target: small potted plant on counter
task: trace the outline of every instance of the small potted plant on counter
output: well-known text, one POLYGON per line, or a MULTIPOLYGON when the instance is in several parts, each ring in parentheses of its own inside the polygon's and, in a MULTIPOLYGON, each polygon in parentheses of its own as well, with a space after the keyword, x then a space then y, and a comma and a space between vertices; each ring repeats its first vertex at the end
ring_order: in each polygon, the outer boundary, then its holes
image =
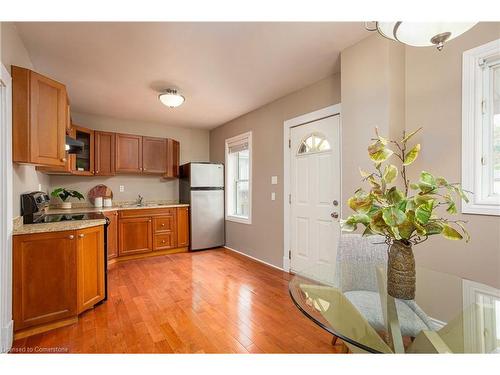
POLYGON ((414 256, 412 246, 427 240, 430 236, 439 235, 451 240, 459 240, 464 239, 468 242, 470 238, 464 226, 464 221, 451 219, 441 216, 446 213, 452 215, 457 213, 456 200, 469 200, 459 184, 448 182, 444 177, 437 177, 426 171, 422 171, 418 182, 410 184, 406 168, 416 160, 421 148, 420 143, 408 148, 408 142, 421 128, 395 141, 379 136, 377 128, 375 141, 368 148, 369 157, 374 164, 374 172, 360 171, 363 180, 370 185, 370 190, 358 189, 348 201, 348 205, 356 213, 341 222, 343 231, 355 231, 358 225, 364 225, 363 236, 376 234, 385 236, 388 247, 387 290, 389 295, 402 299, 414 299, 416 279, 414 256), (395 158, 397 163, 401 165, 399 173, 398 167, 387 161, 395 158), (399 174, 402 179, 402 184, 395 184, 399 174))
POLYGON ((84 196, 79 192, 75 190, 70 190, 63 188, 56 188, 56 189, 52 191, 51 196, 54 197, 58 197, 62 200, 61 208, 66 209, 71 209, 72 205, 68 200, 71 197, 78 198, 78 200, 84 199, 84 196))

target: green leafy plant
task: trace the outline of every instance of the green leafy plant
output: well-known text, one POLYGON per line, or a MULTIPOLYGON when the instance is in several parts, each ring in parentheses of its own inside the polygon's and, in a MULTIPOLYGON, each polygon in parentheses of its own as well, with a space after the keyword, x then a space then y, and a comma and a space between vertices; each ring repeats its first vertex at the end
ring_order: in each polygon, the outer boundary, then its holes
POLYGON ((79 192, 75 190, 70 190, 63 188, 56 188, 51 194, 52 197, 59 197, 64 203, 70 197, 78 198, 79 200, 84 199, 84 196, 79 192))
POLYGON ((365 227, 363 235, 379 234, 384 236, 389 244, 396 240, 400 241, 408 245, 413 245, 423 242, 431 235, 441 235, 450 240, 459 240, 464 239, 468 242, 470 237, 464 226, 465 222, 460 220, 452 220, 440 216, 437 212, 441 207, 450 215, 457 214, 456 201, 462 200, 469 202, 466 194, 458 183, 451 183, 442 177, 437 177, 426 171, 422 171, 418 182, 412 184, 407 177, 407 169, 417 158, 421 149, 421 145, 417 144, 410 148, 407 143, 423 128, 420 128, 408 134, 403 133, 403 138, 397 141, 393 140, 388 140, 378 134, 378 129, 375 129, 376 137, 368 148, 368 154, 374 165, 374 172, 367 172, 360 169, 361 176, 370 186, 370 190, 366 191, 361 188, 355 191, 354 195, 348 201, 348 205, 356 213, 341 221, 343 231, 355 231, 360 224, 365 227), (397 166, 389 162, 395 158, 401 164, 400 173, 397 166), (395 183, 400 174, 403 184, 398 187, 395 183), (393 146, 394 151, 390 149, 389 145, 393 146))

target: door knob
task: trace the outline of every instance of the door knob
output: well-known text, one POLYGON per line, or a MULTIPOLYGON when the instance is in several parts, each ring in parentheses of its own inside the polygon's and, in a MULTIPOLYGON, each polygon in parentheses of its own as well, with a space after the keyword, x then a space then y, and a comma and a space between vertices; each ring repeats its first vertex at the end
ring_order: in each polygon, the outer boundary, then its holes
POLYGON ((333 203, 334 206, 338 206, 338 204, 339 204, 337 200, 334 200, 333 203))
POLYGON ((335 218, 335 219, 339 217, 339 214, 336 212, 332 212, 330 216, 333 218, 335 218))

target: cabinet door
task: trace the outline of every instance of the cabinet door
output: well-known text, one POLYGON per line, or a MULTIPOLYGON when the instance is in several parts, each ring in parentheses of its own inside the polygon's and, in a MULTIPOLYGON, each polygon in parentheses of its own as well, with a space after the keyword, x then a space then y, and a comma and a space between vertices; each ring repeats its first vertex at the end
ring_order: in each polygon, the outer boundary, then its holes
POLYGON ((63 232, 56 232, 13 236, 13 307, 14 329, 17 330, 66 318, 76 315, 77 302, 76 293, 77 289, 76 266, 76 240, 74 231, 67 231, 63 232))
POLYGON ((74 132, 76 140, 82 142, 84 146, 82 151, 75 155, 75 165, 72 173, 76 175, 90 176, 94 175, 94 132, 93 130, 78 126, 73 124, 72 128, 74 132))
POLYGON ((108 259, 114 259, 118 254, 118 211, 112 211, 110 212, 104 212, 104 214, 109 220, 109 224, 107 228, 107 251, 108 259))
POLYGON ((103 226, 98 226, 79 230, 76 232, 77 238, 77 281, 78 285, 77 292, 77 308, 78 314, 86 310, 92 308, 95 304, 104 299, 104 282, 105 272, 104 268, 105 264, 104 255, 104 230, 103 226))
POLYGON ((107 132, 95 131, 94 134, 95 160, 94 158, 95 168, 95 175, 104 176, 111 176, 115 174, 115 133, 107 132))
POLYGON ((141 136, 125 134, 116 134, 115 139, 116 139, 115 156, 115 168, 118 173, 142 173, 142 138, 141 136))
POLYGON ((189 246, 189 207, 178 207, 177 210, 177 247, 185 247, 189 246))
MULTIPOLYGON (((47 174, 68 175, 72 174, 75 168, 76 162, 76 154, 69 154, 65 151, 65 162, 64 166, 36 166, 36 170, 47 174)), ((72 128, 66 133, 69 137, 75 138, 76 130, 72 128)))
POLYGON ((140 253, 144 253, 152 251, 152 221, 151 217, 142 217, 138 218, 119 218, 119 256, 130 255, 140 253))
POLYGON ((67 106, 66 101, 67 95, 66 90, 64 85, 34 72, 31 72, 30 79, 30 135, 29 139, 31 152, 31 163, 53 166, 64 166, 65 162, 65 143, 67 112, 67 106))
POLYGON ((143 173, 152 174, 165 174, 167 161, 166 156, 167 149, 166 148, 166 139, 162 138, 143 137, 143 173))
POLYGON ((171 139, 167 139, 167 169, 164 177, 169 178, 179 178, 179 171, 180 149, 180 145, 178 141, 171 139))

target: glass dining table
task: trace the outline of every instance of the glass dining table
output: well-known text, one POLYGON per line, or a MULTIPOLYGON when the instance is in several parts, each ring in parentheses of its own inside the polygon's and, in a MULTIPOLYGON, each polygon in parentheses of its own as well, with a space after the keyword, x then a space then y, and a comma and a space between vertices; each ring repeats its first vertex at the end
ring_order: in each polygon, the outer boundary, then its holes
POLYGON ((294 303, 303 314, 315 323, 333 335, 334 340, 339 337, 351 352, 376 353, 500 353, 500 290, 487 285, 429 269, 418 267, 415 300, 402 300, 394 298, 387 294, 386 281, 386 267, 382 266, 344 263, 336 266, 318 266, 295 273, 289 283, 289 293, 294 303))

